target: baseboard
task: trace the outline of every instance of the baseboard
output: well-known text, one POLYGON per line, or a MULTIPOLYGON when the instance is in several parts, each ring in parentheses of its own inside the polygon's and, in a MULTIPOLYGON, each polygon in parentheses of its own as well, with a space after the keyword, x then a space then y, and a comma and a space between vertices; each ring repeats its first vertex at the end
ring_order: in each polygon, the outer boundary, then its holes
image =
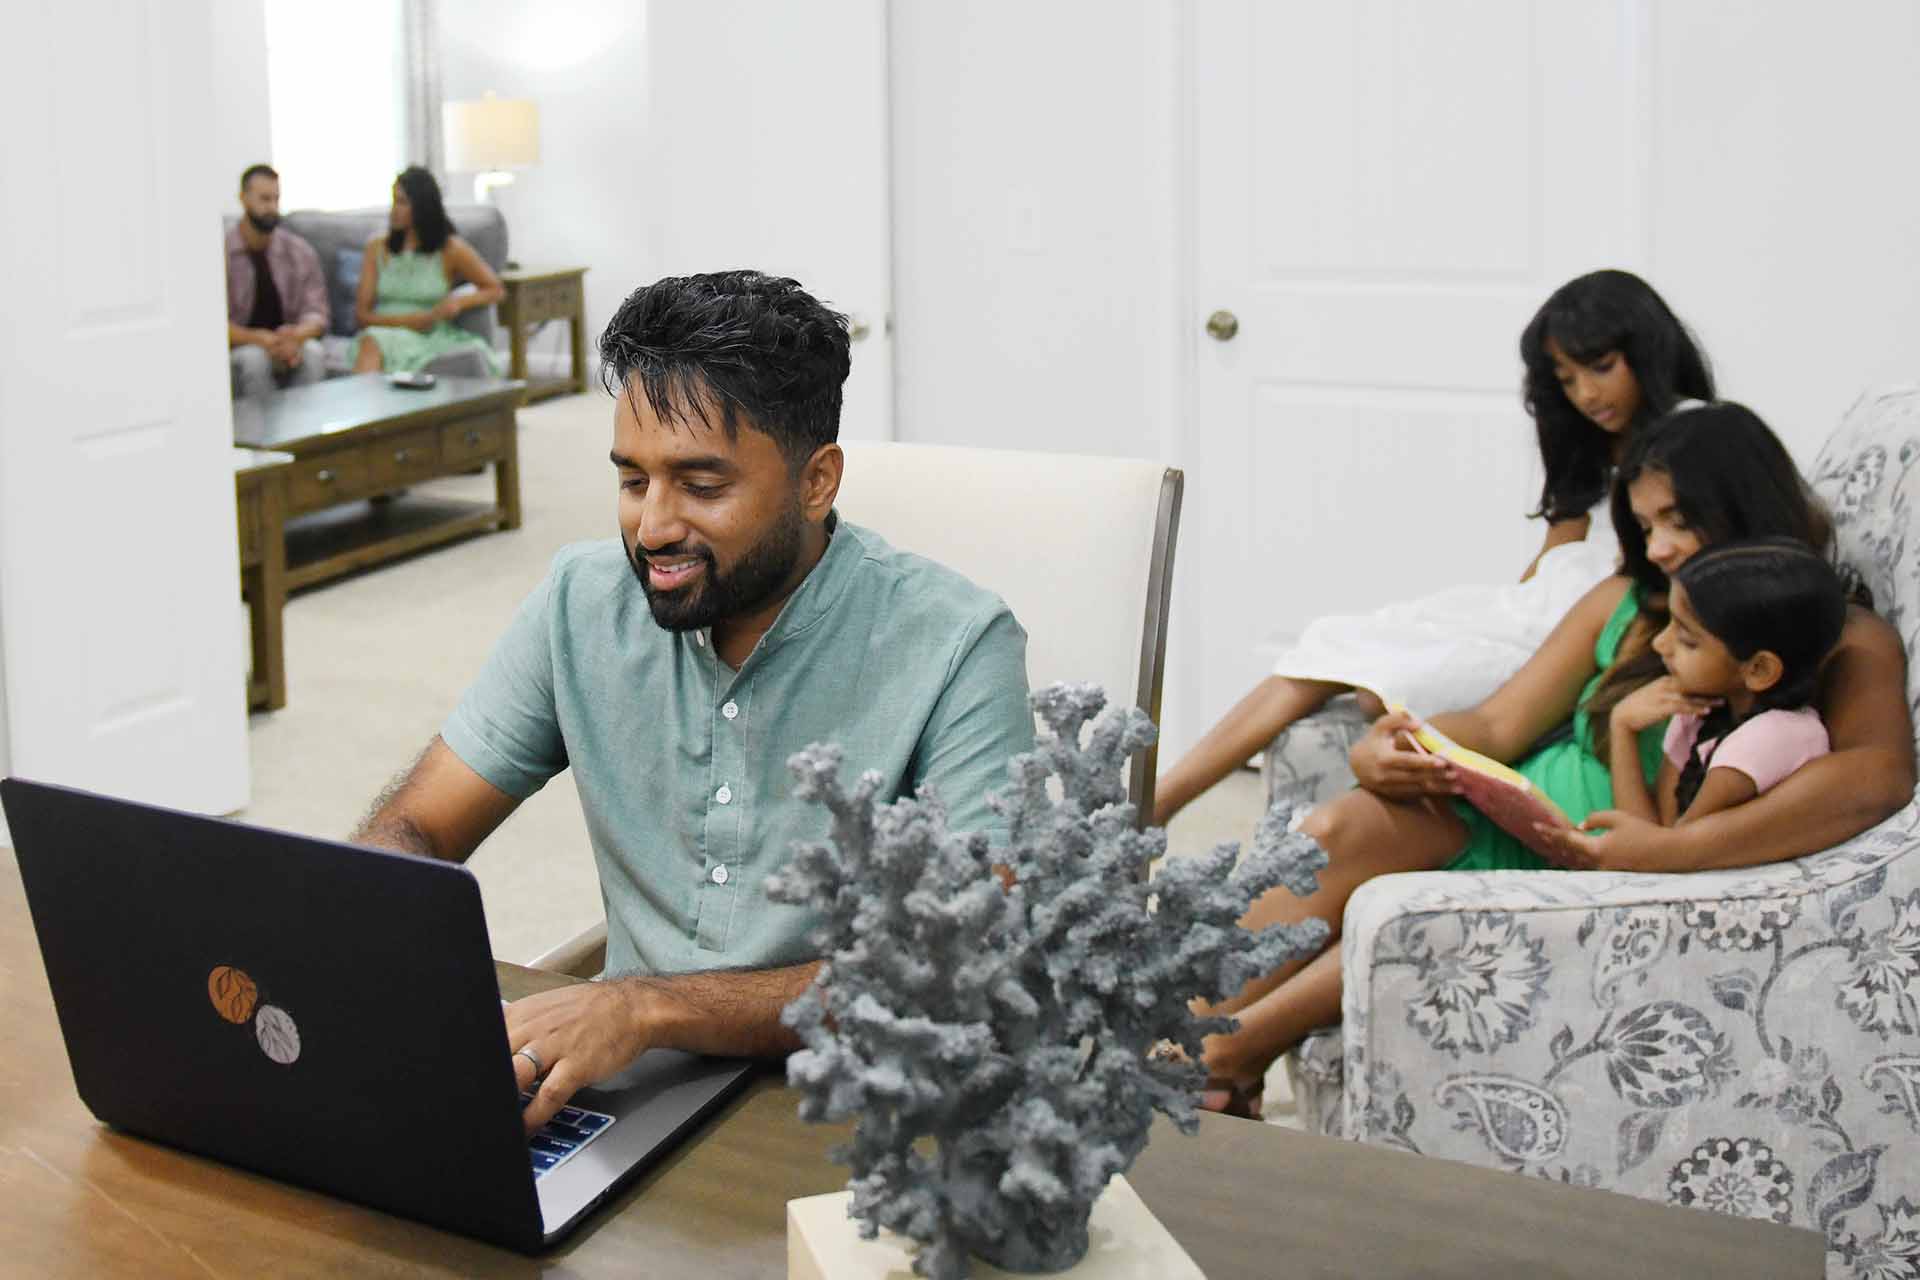
MULTIPOLYGON (((528 348, 526 360, 528 373, 535 377, 566 377, 572 374, 571 348, 564 344, 555 349, 553 339, 541 340, 541 334, 529 334, 528 348)), ((587 381, 589 386, 597 385, 599 378, 599 359, 590 350, 587 354, 587 381)), ((507 353, 502 349, 499 353, 502 368, 507 364, 507 353)))

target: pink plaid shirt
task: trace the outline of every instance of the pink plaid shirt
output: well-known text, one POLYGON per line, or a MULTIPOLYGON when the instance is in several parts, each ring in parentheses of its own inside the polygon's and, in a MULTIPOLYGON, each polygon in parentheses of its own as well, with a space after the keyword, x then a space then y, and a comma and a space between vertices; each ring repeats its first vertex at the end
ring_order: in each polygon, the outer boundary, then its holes
MULTIPOLYGON (((266 253, 268 267, 281 298, 285 322, 295 325, 317 320, 324 333, 329 325, 329 303, 325 275, 316 249, 300 237, 280 227, 269 238, 266 253)), ((245 326, 252 312, 256 290, 255 273, 241 227, 237 223, 226 232, 226 273, 230 323, 245 326)))

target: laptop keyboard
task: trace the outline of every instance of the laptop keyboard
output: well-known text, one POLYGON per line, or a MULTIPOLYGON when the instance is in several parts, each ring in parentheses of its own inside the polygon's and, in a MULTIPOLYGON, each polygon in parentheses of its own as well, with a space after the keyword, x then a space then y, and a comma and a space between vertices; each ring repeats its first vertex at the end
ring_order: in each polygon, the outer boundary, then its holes
MULTIPOLYGON (((608 1129, 614 1122, 614 1116, 572 1106, 565 1106, 546 1124, 529 1137, 529 1151, 532 1170, 536 1182, 560 1166, 608 1129)), ((532 1102, 532 1094, 521 1094, 522 1107, 532 1102)))

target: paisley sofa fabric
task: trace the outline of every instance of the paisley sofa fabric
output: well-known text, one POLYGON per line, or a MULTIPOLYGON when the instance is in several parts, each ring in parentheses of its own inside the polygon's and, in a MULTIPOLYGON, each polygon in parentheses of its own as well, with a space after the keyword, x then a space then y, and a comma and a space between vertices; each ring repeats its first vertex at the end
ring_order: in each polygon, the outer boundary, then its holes
MULTIPOLYGON (((1343 1025, 1310 1036, 1288 1062, 1305 1127, 1325 1133, 1701 1209, 1810 1227, 1826 1236, 1830 1277, 1920 1277, 1920 807, 1913 805, 1841 846, 1785 864, 1684 876, 1544 872, 1430 873, 1379 878, 1353 895, 1345 915, 1343 1025)), ((1870 393, 1853 406, 1821 451, 1811 479, 1835 517, 1839 556, 1915 654, 1920 621, 1920 387, 1870 393)), ((1325 798, 1352 784, 1341 755, 1357 734, 1358 709, 1336 707, 1287 733, 1268 752, 1269 790, 1280 798, 1325 798)), ((1908 711, 1920 706, 1920 664, 1908 676, 1908 711)))

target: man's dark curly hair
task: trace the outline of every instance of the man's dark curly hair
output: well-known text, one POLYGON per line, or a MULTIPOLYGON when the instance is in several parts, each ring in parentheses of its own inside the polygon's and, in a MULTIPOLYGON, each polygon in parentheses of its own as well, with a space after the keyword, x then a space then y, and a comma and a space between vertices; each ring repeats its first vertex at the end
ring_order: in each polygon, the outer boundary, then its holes
POLYGON ((747 270, 665 278, 633 291, 618 309, 599 339, 602 383, 613 396, 642 394, 656 417, 664 423, 684 422, 690 414, 711 425, 713 408, 731 440, 742 422, 772 437, 792 468, 797 468, 822 445, 837 441, 843 384, 850 369, 848 320, 806 293, 796 281, 747 270))

